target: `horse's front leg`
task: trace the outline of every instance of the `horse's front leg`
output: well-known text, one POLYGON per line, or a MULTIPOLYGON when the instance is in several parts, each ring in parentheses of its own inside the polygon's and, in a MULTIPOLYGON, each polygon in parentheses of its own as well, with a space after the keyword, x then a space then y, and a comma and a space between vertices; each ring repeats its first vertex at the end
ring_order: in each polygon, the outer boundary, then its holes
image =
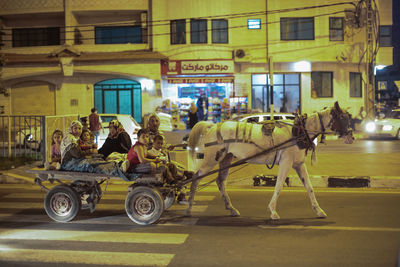
POLYGON ((226 180, 228 175, 229 169, 230 168, 226 168, 231 164, 233 158, 233 154, 229 153, 228 153, 220 163, 219 166, 221 170, 218 175, 216 182, 218 186, 221 196, 224 201, 225 205, 225 209, 230 210, 232 216, 240 216, 240 212, 235 208, 233 207, 229 196, 226 191, 226 180))
POLYGON ((294 166, 294 168, 299 176, 299 177, 308 193, 309 197, 310 198, 313 210, 314 210, 319 218, 323 218, 327 217, 327 215, 320 207, 314 193, 313 187, 311 183, 307 169, 304 163, 298 165, 294 166))
POLYGON ((186 216, 191 216, 191 211, 193 204, 193 202, 197 187, 201 179, 196 179, 201 175, 201 171, 200 170, 192 177, 193 181, 191 183, 190 192, 188 202, 188 206, 185 212, 186 214, 186 216))
POLYGON ((274 191, 273 197, 272 197, 268 206, 270 210, 271 214, 271 219, 276 220, 281 219, 276 211, 276 204, 284 183, 291 167, 292 160, 288 159, 283 159, 279 164, 279 168, 278 175, 274 191))

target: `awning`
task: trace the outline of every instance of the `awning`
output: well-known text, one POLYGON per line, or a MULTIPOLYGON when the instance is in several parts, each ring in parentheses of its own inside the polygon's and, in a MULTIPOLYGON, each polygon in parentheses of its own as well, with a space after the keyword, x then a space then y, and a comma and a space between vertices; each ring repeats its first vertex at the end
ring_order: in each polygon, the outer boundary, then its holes
POLYGON ((173 77, 175 78, 170 77, 172 78, 167 78, 168 82, 168 83, 173 84, 192 83, 234 83, 234 77, 189 77, 179 78, 173 77))

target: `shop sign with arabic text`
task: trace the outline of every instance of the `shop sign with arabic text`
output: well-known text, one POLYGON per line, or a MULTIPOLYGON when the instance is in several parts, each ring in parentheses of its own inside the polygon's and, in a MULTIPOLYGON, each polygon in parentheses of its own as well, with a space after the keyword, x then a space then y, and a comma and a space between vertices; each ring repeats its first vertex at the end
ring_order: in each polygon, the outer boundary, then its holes
POLYGON ((221 61, 215 60, 205 61, 197 60, 195 61, 168 61, 163 63, 168 65, 167 68, 161 69, 167 72, 165 74, 223 74, 234 73, 234 63, 231 61, 221 61))

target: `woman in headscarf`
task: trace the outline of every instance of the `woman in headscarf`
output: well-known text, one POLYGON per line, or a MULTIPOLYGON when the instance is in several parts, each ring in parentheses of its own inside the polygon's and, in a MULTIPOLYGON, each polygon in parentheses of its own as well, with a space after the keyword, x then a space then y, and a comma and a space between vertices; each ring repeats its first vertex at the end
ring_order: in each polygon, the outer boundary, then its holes
POLYGON ((79 144, 80 136, 82 132, 82 126, 81 122, 76 120, 71 123, 69 130, 66 136, 62 139, 60 147, 61 153, 61 169, 63 169, 67 163, 74 159, 82 159, 86 157, 80 148, 79 144))
POLYGON ((109 134, 105 142, 102 147, 98 150, 99 154, 102 154, 104 159, 106 159, 110 154, 114 152, 123 153, 128 153, 132 145, 132 143, 131 139, 129 135, 124 129, 121 123, 117 120, 112 120, 109 124, 109 134))

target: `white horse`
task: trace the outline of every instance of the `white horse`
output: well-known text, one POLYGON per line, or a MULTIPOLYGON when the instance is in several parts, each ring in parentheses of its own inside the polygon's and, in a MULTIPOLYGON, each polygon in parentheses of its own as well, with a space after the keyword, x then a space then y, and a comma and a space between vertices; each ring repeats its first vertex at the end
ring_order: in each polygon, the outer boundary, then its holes
POLYGON ((193 160, 196 153, 203 150, 204 156, 197 171, 193 177, 191 187, 188 207, 185 214, 190 215, 196 188, 202 177, 210 173, 214 167, 218 163, 220 167, 216 181, 227 210, 230 210, 232 216, 240 216, 239 211, 233 207, 230 199, 226 191, 226 181, 232 160, 236 158, 241 161, 253 164, 279 164, 279 169, 273 196, 268 205, 273 221, 280 218, 276 210, 277 201, 285 180, 291 167, 295 169, 306 189, 310 198, 313 209, 319 218, 324 218, 328 215, 320 207, 314 194, 313 187, 310 181, 305 162, 307 151, 315 148, 312 140, 319 134, 324 134, 327 127, 344 139, 345 143, 352 143, 354 138, 350 129, 349 131, 350 116, 340 108, 336 101, 334 107, 325 109, 308 117, 298 117, 293 125, 286 124, 278 121, 265 124, 254 124, 242 122, 228 121, 217 124, 213 124, 209 122, 198 122, 189 134, 188 145, 193 160))

